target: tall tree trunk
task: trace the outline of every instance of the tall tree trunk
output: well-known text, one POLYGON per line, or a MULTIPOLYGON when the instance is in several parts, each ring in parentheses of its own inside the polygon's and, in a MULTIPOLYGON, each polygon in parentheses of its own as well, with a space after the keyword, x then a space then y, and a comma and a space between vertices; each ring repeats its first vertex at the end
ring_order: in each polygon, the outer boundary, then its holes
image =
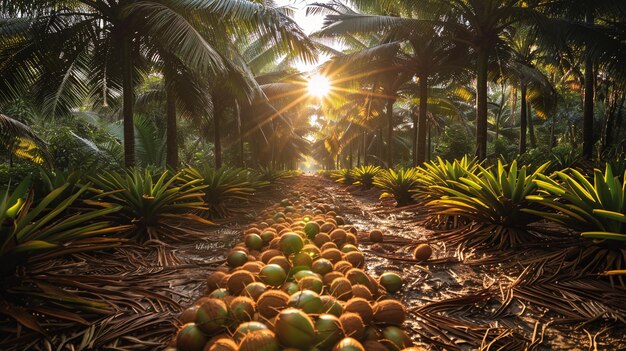
POLYGON ((352 139, 349 143, 349 168, 353 168, 353 141, 352 139))
POLYGON ((419 95, 420 100, 419 109, 418 129, 417 140, 417 153, 416 162, 415 166, 420 165, 425 161, 426 151, 426 142, 427 144, 426 136, 428 128, 427 125, 428 94, 428 77, 425 75, 421 75, 419 78, 419 82, 420 86, 419 95))
POLYGON ((388 142, 387 155, 386 161, 387 163, 387 167, 392 168, 393 166, 393 130, 394 126, 393 115, 393 107, 395 100, 393 99, 388 99, 387 102, 386 112, 387 116, 388 128, 387 138, 388 142))
POLYGON ((219 169, 222 165, 222 156, 221 133, 221 126, 220 126, 222 110, 220 106, 214 103, 214 114, 213 118, 214 122, 214 145, 215 163, 215 167, 219 169))
POLYGON ((528 125, 530 140, 530 147, 534 149, 534 148, 538 147, 536 145, 536 139, 534 126, 532 118, 532 111, 529 103, 528 102, 527 113, 528 121, 528 125))
MULTIPOLYGON (((594 142, 593 137, 594 109, 594 83, 595 85, 594 77, 593 60, 588 49, 585 59, 584 88, 583 124, 583 157, 587 159, 591 159, 593 152, 593 146, 594 142)), ((593 10, 591 9, 588 13, 586 19, 586 24, 594 24, 594 19, 593 10)))
MULTIPOLYGON (((359 144, 359 140, 360 138, 357 139, 357 157, 356 155, 357 166, 360 166, 361 164, 361 145, 359 144)), ((362 139, 361 141, 363 141, 362 139)))
POLYGON ((169 62, 165 61, 166 66, 163 72, 164 82, 166 94, 166 163, 168 167, 174 170, 178 168, 179 162, 178 148, 177 127, 177 121, 176 100, 175 89, 173 83, 173 72, 167 66, 169 62))
POLYGON ((487 106, 488 99, 487 95, 488 51, 484 48, 479 48, 477 62, 477 77, 476 90, 477 94, 476 99, 476 138, 477 144, 476 155, 480 161, 486 159, 487 153, 487 137, 488 133, 487 116, 488 111, 487 106))
POLYGON ((554 141, 555 135, 555 115, 553 115, 551 121, 550 129, 549 144, 548 146, 551 151, 554 148, 555 144, 555 139, 554 141))
POLYGON ((526 102, 527 88, 525 83, 521 83, 520 92, 521 97, 520 104, 521 109, 520 114, 520 133, 519 154, 525 154, 527 147, 527 104, 526 102))
POLYGON ((245 158, 244 151, 244 143, 242 129, 241 111, 240 108, 239 103, 235 102, 235 114, 237 125, 237 137, 239 145, 239 167, 245 167, 245 163, 244 158, 245 158))
POLYGON ((379 155, 378 153, 379 158, 379 162, 378 162, 381 166, 385 159, 384 148, 383 129, 382 125, 380 126, 379 127, 378 133, 379 139, 379 155))
POLYGON ((412 163, 414 167, 418 165, 418 134, 419 122, 419 118, 418 114, 412 113, 412 121, 413 125, 412 132, 412 163))
POLYGON ((363 155, 362 153, 363 161, 363 165, 366 165, 367 163, 367 153, 368 145, 367 147, 368 142, 367 137, 367 132, 365 129, 363 132, 363 155))
POLYGON ((122 112, 123 120, 124 154, 125 167, 131 167, 135 165, 135 148, 134 127, 133 114, 134 100, 133 65, 132 38, 124 38, 122 45, 122 76, 123 103, 122 112))

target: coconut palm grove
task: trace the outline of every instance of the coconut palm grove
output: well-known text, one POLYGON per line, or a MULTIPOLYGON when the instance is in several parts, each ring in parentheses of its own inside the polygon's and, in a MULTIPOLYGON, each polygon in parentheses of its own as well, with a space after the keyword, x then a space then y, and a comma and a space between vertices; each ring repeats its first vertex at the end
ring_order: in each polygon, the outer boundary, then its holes
POLYGON ((172 351, 461 351, 626 350, 626 0, 0 0, 0 351, 118 351, 161 350, 172 351))

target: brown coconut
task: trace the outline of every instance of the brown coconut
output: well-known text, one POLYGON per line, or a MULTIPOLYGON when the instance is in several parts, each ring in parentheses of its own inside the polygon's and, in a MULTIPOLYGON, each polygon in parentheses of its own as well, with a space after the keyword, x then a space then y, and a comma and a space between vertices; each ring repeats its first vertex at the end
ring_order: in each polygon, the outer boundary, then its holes
POLYGON ((346 243, 347 233, 345 230, 341 229, 335 229, 330 233, 330 237, 333 242, 339 246, 340 246, 346 243))
POLYGON ((320 231, 325 233, 329 233, 333 231, 336 227, 336 224, 334 224, 330 222, 326 221, 328 222, 324 222, 320 227, 320 231))
POLYGON ((290 297, 287 293, 279 290, 269 290, 262 294, 259 298, 257 302, 257 310, 265 319, 270 319, 277 315, 283 309, 287 308, 288 301, 290 297))
POLYGON ((263 252, 260 256, 260 258, 262 262, 267 264, 271 258, 282 255, 282 253, 280 250, 274 249, 268 249, 264 251, 263 252))
POLYGON ((342 260, 343 256, 342 252, 337 249, 331 248, 322 251, 321 256, 323 258, 327 259, 333 263, 335 263, 341 260, 342 260))
POLYGON ((358 241, 358 240, 355 234, 349 233, 346 238, 346 244, 357 245, 358 241))
POLYGON ((227 287, 230 293, 234 295, 239 295, 245 286, 255 281, 254 275, 247 271, 242 270, 234 272, 230 275, 227 281, 227 287))
POLYGON ((403 324, 406 318, 406 314, 405 309, 403 304, 396 300, 383 300, 376 303, 375 304, 373 309, 374 315, 373 321, 378 324, 395 325, 399 326, 403 324))
POLYGON ((238 347, 236 343, 231 338, 225 337, 221 337, 216 340, 208 342, 203 351, 237 351, 238 347))
POLYGON ((323 279, 323 283, 328 286, 330 286, 333 281, 338 278, 343 278, 344 276, 341 272, 333 271, 330 272, 324 275, 323 279))
POLYGON ((327 249, 338 249, 338 247, 334 242, 330 241, 325 243, 320 247, 321 252, 327 249))
POLYGON ((324 233, 317 233, 314 238, 314 242, 316 246, 321 248, 325 244, 331 241, 330 237, 328 234, 324 233))
POLYGON ((269 330, 257 330, 252 332, 245 335, 241 341, 239 345, 239 351, 248 351, 267 350, 278 349, 279 346, 274 333, 269 330))
POLYGON ((352 286, 352 289, 353 297, 357 297, 362 298, 368 300, 372 300, 373 296, 368 287, 364 285, 360 284, 356 284, 352 286))
POLYGON ((262 262, 258 261, 252 261, 244 264, 241 268, 242 269, 254 274, 258 274, 264 266, 262 262))
POLYGON ((369 239, 371 242, 378 243, 382 242, 384 237, 382 231, 377 229, 373 230, 372 230, 369 235, 369 239))
POLYGON ((362 298, 355 298, 353 297, 344 304, 344 311, 349 312, 357 313, 361 318, 365 324, 369 324, 373 320, 374 314, 373 309, 369 302, 362 298))
POLYGON ((331 295, 340 300, 345 301, 349 300, 352 296, 352 285, 348 279, 344 278, 336 278, 331 284, 330 289, 331 295))
POLYGON ((333 269, 336 271, 338 271, 344 274, 355 267, 349 262, 344 260, 342 260, 337 262, 333 265, 333 269))
POLYGON ((388 351, 388 350, 385 345, 384 345, 377 341, 371 340, 363 342, 362 344, 365 351, 388 351))
POLYGON ((276 256, 269 260, 268 264, 276 264, 280 266, 285 272, 289 272, 291 268, 291 264, 288 259, 284 256, 276 256))
POLYGON ((189 323, 195 322, 195 319, 196 313, 199 307, 199 305, 193 305, 182 312, 178 319, 182 325, 189 323))
POLYGON ((414 249, 413 253, 414 259, 418 261, 425 261, 429 259, 432 254, 432 248, 427 244, 420 244, 414 249))
POLYGON ((207 289, 208 291, 212 291, 218 288, 222 288, 226 286, 227 277, 226 273, 220 271, 216 271, 211 274, 207 279, 207 289))
POLYGON ((348 252, 345 256, 345 260, 351 263, 353 267, 361 268, 364 266, 365 260, 363 253, 358 251, 351 251, 353 252, 348 252))
POLYGON ((343 328, 344 333, 347 337, 351 337, 355 339, 359 340, 363 338, 365 334, 365 325, 362 319, 358 314, 350 312, 344 312, 339 318, 343 328))
POLYGON ((270 249, 274 249, 278 250, 280 247, 280 238, 278 237, 276 237, 269 242, 268 247, 270 249))
POLYGON ((243 322, 248 321, 253 319, 255 313, 256 307, 254 300, 248 297, 244 296, 240 296, 234 298, 229 305, 229 312, 232 318, 238 321, 243 322))

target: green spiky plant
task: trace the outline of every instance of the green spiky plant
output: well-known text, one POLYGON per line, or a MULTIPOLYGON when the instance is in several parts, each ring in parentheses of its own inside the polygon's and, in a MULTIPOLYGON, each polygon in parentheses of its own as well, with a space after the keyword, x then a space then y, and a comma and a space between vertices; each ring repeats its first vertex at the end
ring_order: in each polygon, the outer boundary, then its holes
POLYGON ((389 198, 393 198, 397 201, 397 206, 405 206, 411 204, 415 201, 412 196, 414 192, 416 192, 419 186, 418 175, 418 169, 414 168, 409 168, 407 169, 401 169, 397 171, 392 169, 386 170, 382 172, 374 178, 373 185, 381 189, 382 193, 380 199, 389 198))
POLYGON ((538 220, 538 216, 526 210, 532 209, 537 210, 541 208, 540 204, 529 201, 527 197, 536 193, 538 187, 535 181, 550 164, 544 163, 533 172, 529 172, 529 166, 518 166, 515 160, 508 168, 499 160, 497 167, 485 168, 479 165, 479 172, 475 174, 470 173, 455 182, 453 187, 443 186, 434 186, 446 194, 441 199, 431 201, 428 205, 443 213, 468 218, 473 221, 472 225, 450 233, 445 233, 452 241, 463 245, 472 246, 485 244, 499 248, 508 248, 537 237, 539 233, 529 230, 528 225, 538 220))
POLYGON ((358 167, 354 168, 352 172, 355 180, 354 184, 360 185, 365 189, 369 189, 373 186, 374 178, 382 172, 382 168, 378 166, 370 165, 365 165, 358 167))
POLYGON ((332 178, 338 183, 346 185, 350 185, 354 184, 356 180, 355 178, 353 169, 345 168, 347 169, 342 169, 330 172, 330 177, 332 178))
POLYGON ((116 215, 118 221, 132 226, 130 233, 140 240, 157 239, 162 235, 174 237, 183 233, 193 224, 209 225, 214 224, 193 213, 208 210, 203 200, 205 186, 201 184, 202 179, 184 179, 182 172, 173 174, 168 171, 154 171, 149 169, 143 170, 134 169, 124 172, 107 172, 91 178, 95 186, 92 190, 95 194, 92 203, 98 203, 102 201, 122 207, 116 215))
POLYGON ((207 166, 191 167, 184 171, 187 179, 200 179, 204 187, 203 190, 204 194, 203 199, 209 209, 209 217, 224 217, 231 213, 228 205, 233 201, 250 199, 259 188, 266 185, 266 181, 256 181, 249 170, 240 168, 232 168, 224 167, 217 169, 207 166))
POLYGON ((552 209, 554 211, 538 211, 527 208, 526 212, 540 216, 550 221, 556 222, 580 232, 583 238, 589 239, 587 243, 588 248, 581 251, 578 261, 583 268, 581 272, 591 271, 600 272, 607 270, 622 270, 626 268, 626 182, 622 182, 613 172, 612 166, 607 162, 604 173, 598 169, 594 169, 592 181, 583 174, 574 168, 556 172, 553 177, 542 176, 534 182, 542 189, 542 194, 527 196, 529 200, 552 209))

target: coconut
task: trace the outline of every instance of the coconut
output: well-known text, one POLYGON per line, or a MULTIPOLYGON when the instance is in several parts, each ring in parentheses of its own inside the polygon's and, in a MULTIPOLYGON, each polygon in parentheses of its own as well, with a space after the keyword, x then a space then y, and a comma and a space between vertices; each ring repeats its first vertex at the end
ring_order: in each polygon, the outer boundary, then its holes
POLYGON ((225 279, 228 275, 225 273, 220 271, 216 271, 211 274, 207 279, 207 290, 210 291, 214 290, 218 288, 221 288, 225 286, 225 279))
POLYGON ((338 343, 335 346, 332 350, 333 351, 365 351, 364 347, 363 346, 360 342, 353 338, 348 337, 343 339, 338 343))
POLYGON ((367 275, 367 276, 369 280, 369 284, 367 285, 374 298, 378 298, 380 295, 380 285, 376 279, 369 275, 367 275))
POLYGON ((297 234, 292 232, 284 233, 280 238, 280 243, 279 243, 281 251, 286 255, 294 254, 300 251, 304 247, 304 243, 301 237, 297 234))
POLYGON ((373 308, 374 316, 374 323, 393 325, 401 325, 405 322, 406 314, 405 309, 402 303, 401 303, 396 300, 383 300, 376 303, 373 308))
POLYGON ((276 249, 276 250, 280 249, 280 238, 278 237, 274 237, 276 238, 272 239, 268 245, 269 248, 272 249, 276 249))
POLYGON ((373 296, 369 289, 366 285, 358 284, 352 285, 352 289, 353 297, 357 297, 362 298, 368 300, 372 300, 373 296))
POLYGON ((293 273, 293 278, 297 281, 305 277, 319 277, 317 274, 308 269, 308 267, 294 267, 294 269, 292 269, 291 273, 293 273))
POLYGON ((250 272, 241 270, 242 271, 236 271, 231 274, 227 281, 228 291, 233 295, 239 295, 247 285, 255 281, 254 275, 250 272))
POLYGON ((250 233, 256 234, 260 234, 261 232, 261 230, 254 224, 253 224, 243 232, 245 233, 243 234, 252 234, 250 233))
POLYGON ((376 327, 372 326, 368 326, 367 328, 366 326, 364 340, 369 341, 377 341, 381 339, 382 338, 382 334, 381 333, 376 327))
POLYGON ((333 242, 339 246, 345 244, 347 236, 347 232, 345 230, 341 229, 335 229, 330 233, 330 237, 333 242))
POLYGON ((365 325, 362 319, 358 314, 350 312, 344 312, 339 318, 342 324, 345 335, 357 339, 361 339, 365 334, 365 325))
POLYGON ((230 314, 233 319, 238 322, 243 322, 250 321, 254 316, 256 308, 255 302, 250 297, 240 296, 233 299, 230 304, 229 309, 230 314))
POLYGON ((374 318, 374 313, 372 307, 368 301, 362 298, 353 298, 349 300, 344 304, 344 311, 349 312, 357 313, 362 319, 365 324, 369 324, 374 318))
POLYGON ((332 262, 326 259, 322 258, 318 258, 312 263, 311 268, 312 271, 323 276, 332 271, 333 270, 333 266, 332 262))
POLYGON ((283 219, 285 218, 285 214, 281 212, 277 212, 279 213, 274 214, 273 219, 278 222, 278 219, 283 219))
POLYGON ((281 290, 285 292, 290 295, 291 295, 300 290, 297 283, 292 282, 285 282, 281 288, 281 290))
POLYGON ((371 242, 378 243, 383 242, 383 238, 384 238, 383 234, 381 230, 375 229, 376 230, 372 230, 369 235, 369 239, 371 242))
MULTIPOLYGON (((334 242, 330 241, 325 243, 320 247, 321 252, 322 251, 329 249, 338 249, 338 247, 334 242)), ((330 240, 330 237, 329 238, 330 240)))
POLYGON ((414 259, 418 261, 424 261, 429 259, 429 258, 432 254, 432 248, 427 244, 420 244, 414 249, 413 253, 414 259))
POLYGON ((246 335, 259 330, 268 330, 268 326, 266 324, 255 321, 251 321, 249 322, 245 322, 240 324, 234 332, 233 335, 235 342, 240 342, 246 335))
POLYGON ((291 307, 280 312, 277 317, 275 324, 275 328, 277 336, 283 346, 296 348, 303 350, 311 348, 315 343, 316 336, 313 321, 302 311, 291 307))
POLYGON ((287 303, 289 300, 289 295, 282 291, 274 290, 268 290, 260 296, 257 302, 257 312, 264 317, 269 319, 277 315, 279 311, 287 307, 287 303))
POLYGON ((358 240, 355 234, 349 233, 348 234, 346 238, 346 244, 354 245, 355 247, 358 243, 358 240))
POLYGON ((337 249, 331 248, 329 248, 322 251, 321 257, 329 260, 333 263, 335 263, 341 260, 342 260, 343 256, 342 252, 337 249))
POLYGON ((263 267, 264 266, 262 262, 258 261, 251 261, 253 262, 248 262, 242 266, 238 268, 249 272, 255 274, 259 273, 263 267))
POLYGON ((205 345, 208 341, 208 338, 202 331, 195 323, 188 323, 183 325, 177 334, 176 339, 176 347, 178 350, 199 351, 203 351, 205 345))
POLYGON ((241 251, 246 253, 247 254, 249 253, 249 249, 247 247, 244 242, 240 242, 235 245, 234 246, 231 251, 241 251))
POLYGON ((230 296, 230 294, 226 288, 219 288, 221 289, 216 289, 211 292, 208 296, 210 298, 222 299, 222 300, 229 296, 230 296))
POLYGON ((268 244, 270 242, 276 237, 276 233, 272 231, 266 230, 260 235, 264 244, 268 244))
POLYGON ((350 262, 343 260, 341 260, 334 264, 333 268, 334 270, 342 273, 345 274, 349 271, 354 268, 352 264, 350 262))
POLYGON ((328 221, 321 225, 320 230, 321 232, 328 233, 332 232, 336 227, 336 224, 328 221))
POLYGON ((302 266, 311 267, 312 261, 312 260, 311 256, 306 253, 302 252, 298 252, 300 253, 295 254, 292 259, 292 264, 295 266, 302 266))
POLYGON ((328 286, 330 286, 335 279, 339 278, 343 278, 344 276, 341 272, 333 271, 330 272, 324 275, 323 279, 323 283, 328 286))
POLYGON ((359 250, 355 245, 347 243, 345 243, 345 244, 341 246, 341 250, 343 253, 347 253, 355 251, 359 251, 359 250))
POLYGON ((351 263, 353 265, 352 266, 360 268, 364 266, 365 260, 363 253, 359 251, 355 251, 351 252, 348 252, 345 256, 345 260, 351 263))
POLYGON ((319 294, 322 292, 324 284, 323 284, 322 280, 318 277, 309 276, 303 278, 298 281, 297 288, 301 290, 310 290, 315 292, 319 294))
POLYGON ((345 273, 346 278, 353 284, 360 284, 368 286, 370 285, 370 281, 367 274, 362 270, 358 268, 352 268, 345 273))
POLYGON ((287 277, 287 275, 282 267, 277 264, 269 264, 262 268, 259 274, 260 279, 266 284, 270 286, 279 286, 283 284, 287 277))
POLYGON ((314 314, 319 313, 322 307, 322 301, 317 293, 313 291, 309 290, 303 290, 295 293, 291 296, 288 302, 288 306, 291 307, 300 309, 308 314, 314 314))
POLYGON ((258 300, 258 299, 262 293, 264 293, 267 289, 266 285, 260 282, 254 282, 249 284, 244 288, 244 289, 242 293, 243 296, 247 296, 254 300, 254 301, 258 300))
POLYGON ((363 343, 363 348, 364 346, 365 351, 388 351, 388 349, 381 343, 377 341, 373 340, 368 340, 363 343))
POLYGON ((321 314, 315 322, 316 338, 316 348, 323 350, 327 350, 331 348, 339 341, 344 337, 341 323, 337 317, 333 315, 329 314, 321 314))
POLYGON ((246 247, 247 247, 252 250, 261 250, 263 246, 264 242, 260 235, 258 234, 247 234, 245 237, 245 241, 246 247))
POLYGON ((247 253, 241 250, 234 250, 229 253, 227 257, 227 263, 229 267, 234 268, 240 266, 244 264, 248 261, 248 258, 247 253))
POLYGON ((227 337, 220 337, 213 341, 209 341, 205 347, 204 351, 237 351, 238 347, 236 343, 231 339, 227 337))
POLYGON ((346 301, 352 297, 352 288, 351 284, 349 280, 345 278, 338 278, 333 280, 330 286, 330 291, 333 296, 340 300, 346 301))
POLYGON ((313 239, 319 232, 320 234, 320 225, 315 222, 308 222, 304 227, 304 231, 306 234, 308 238, 313 239))
POLYGON ((260 255, 260 259, 262 262, 267 264, 274 257, 280 257, 282 256, 282 252, 278 250, 274 249, 267 249, 260 255))
POLYGON ((379 281, 380 283, 385 289, 388 293, 394 293, 398 291, 402 288, 403 283, 402 279, 398 274, 390 272, 385 272, 380 276, 379 281))
POLYGON ((343 312, 343 308, 341 304, 333 297, 329 295, 321 295, 320 298, 322 302, 321 312, 327 314, 331 314, 337 317, 341 316, 343 312))
POLYGON ((291 265, 289 261, 286 257, 282 256, 277 256, 272 258, 271 258, 268 263, 269 264, 274 264, 278 265, 286 272, 290 271, 291 269, 291 265))
POLYGON ((241 341, 239 345, 239 351, 279 351, 280 347, 277 341, 273 332, 269 330, 258 330, 247 334, 241 341))
POLYGON ((393 326, 389 326, 382 330, 383 339, 385 344, 390 343, 391 348, 388 345, 388 349, 389 349, 396 348, 400 350, 406 348, 412 344, 411 340, 400 328, 393 326))
POLYGON ((303 248, 301 252, 304 253, 308 254, 312 259, 315 259, 319 257, 321 253, 320 249, 316 246, 312 244, 306 244, 303 248))
POLYGON ((225 323, 228 317, 228 309, 226 304, 224 301, 217 299, 209 299, 199 306, 196 315, 196 323, 199 328, 206 333, 210 334, 221 329, 225 323))
POLYGON ((195 319, 197 311, 199 307, 199 305, 193 305, 182 312, 178 319, 179 320, 181 324, 185 324, 195 322, 195 319))
POLYGON ((319 248, 323 247, 323 245, 329 242, 331 242, 330 236, 328 234, 324 233, 318 233, 314 238, 313 240, 316 246, 321 247, 319 248))
POLYGON ((345 219, 343 217, 339 216, 335 216, 335 218, 337 225, 345 225, 345 219))

